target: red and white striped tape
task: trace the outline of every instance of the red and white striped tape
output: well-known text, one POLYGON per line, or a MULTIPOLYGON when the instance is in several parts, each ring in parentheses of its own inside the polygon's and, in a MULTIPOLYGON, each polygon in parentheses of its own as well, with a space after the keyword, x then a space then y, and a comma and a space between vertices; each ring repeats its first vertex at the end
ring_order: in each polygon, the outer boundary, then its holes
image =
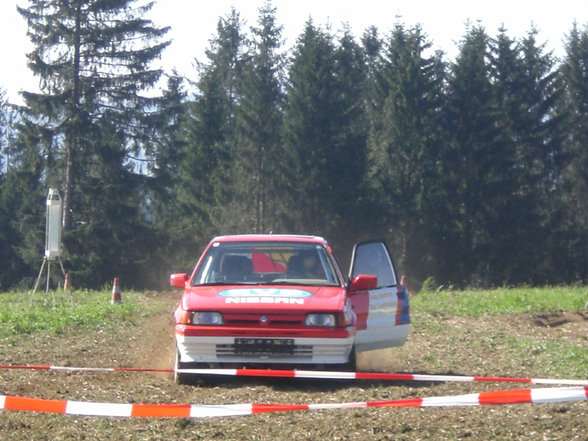
POLYGON ((150 404, 123 404, 39 399, 0 395, 0 409, 11 410, 41 412, 86 416, 115 417, 167 417, 198 418, 242 416, 264 413, 287 411, 375 407, 417 407, 424 408, 516 404, 527 403, 532 404, 553 403, 588 400, 588 387, 572 387, 566 388, 523 389, 487 392, 463 395, 366 402, 303 404, 263 404, 259 403, 216 405, 150 404))
POLYGON ((504 382, 555 385, 580 386, 588 386, 588 380, 567 379, 524 378, 489 376, 432 375, 426 374, 409 374, 387 373, 359 372, 321 371, 297 370, 236 369, 177 369, 121 368, 68 367, 52 366, 4 366, 0 365, 0 369, 29 370, 77 371, 84 372, 148 372, 171 373, 175 372, 187 374, 225 376, 262 377, 287 378, 361 380, 400 381, 447 382, 504 382))

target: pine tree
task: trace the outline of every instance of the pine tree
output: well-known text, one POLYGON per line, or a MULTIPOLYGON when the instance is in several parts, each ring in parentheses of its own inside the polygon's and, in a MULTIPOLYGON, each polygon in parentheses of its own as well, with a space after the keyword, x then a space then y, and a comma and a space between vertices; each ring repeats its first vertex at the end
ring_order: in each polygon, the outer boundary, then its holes
POLYGON ((176 193, 179 179, 178 175, 181 167, 187 143, 186 125, 188 120, 189 105, 184 84, 185 80, 174 71, 167 79, 167 84, 156 112, 151 115, 149 127, 152 132, 153 144, 146 152, 149 173, 141 189, 145 215, 152 231, 151 244, 159 256, 157 265, 158 271, 152 270, 158 280, 165 280, 170 273, 182 267, 184 255, 177 252, 185 245, 181 227, 181 216, 176 193))
POLYGON ((439 56, 424 56, 430 45, 419 26, 409 30, 397 23, 386 46, 380 74, 385 84, 380 90, 386 90, 387 94, 382 101, 380 111, 370 137, 370 181, 375 193, 382 215, 377 218, 383 221, 377 228, 389 237, 389 241, 398 251, 397 258, 413 271, 412 278, 424 277, 423 273, 415 274, 418 268, 426 271, 423 265, 427 255, 425 251, 431 245, 426 242, 431 225, 425 225, 427 219, 431 220, 428 205, 433 203, 434 183, 437 159, 442 143, 439 131, 443 76, 439 76, 439 56))
MULTIPOLYGON (((27 108, 26 117, 41 135, 48 185, 55 186, 63 182, 64 226, 64 240, 73 262, 84 262, 83 247, 94 241, 105 241, 118 234, 109 231, 104 225, 121 221, 137 227, 134 235, 122 236, 122 242, 112 242, 113 246, 129 250, 132 239, 136 238, 142 221, 138 208, 137 194, 141 186, 135 174, 133 158, 141 155, 149 141, 145 125, 146 117, 158 100, 141 95, 158 81, 162 71, 150 67, 169 43, 160 41, 168 29, 156 27, 143 16, 151 9, 153 2, 130 0, 105 1, 99 0, 49 1, 30 1, 27 8, 17 8, 28 24, 28 34, 34 46, 28 57, 30 70, 40 78, 41 93, 23 92, 27 108), (109 198, 103 212, 96 211, 96 198, 109 198), (117 216, 119 208, 124 206, 125 216, 117 220, 107 216, 117 216), (111 193, 109 185, 118 190, 111 193)), ((105 284, 89 266, 78 271, 87 271, 93 284, 105 284)), ((112 267, 125 271, 125 265, 116 265, 116 257, 112 267)), ((114 251, 114 256, 123 258, 121 253, 114 251)), ((88 264, 101 264, 90 259, 88 264)), ((133 257, 125 256, 130 263, 133 257)))
POLYGON ((368 77, 369 73, 364 50, 356 41, 348 28, 344 28, 336 43, 334 55, 334 94, 332 115, 333 133, 326 171, 333 190, 329 201, 331 222, 330 235, 337 238, 340 246, 347 252, 352 248, 353 243, 366 236, 364 211, 366 207, 367 144, 369 128, 368 123, 368 110, 366 104, 369 86, 368 77))
POLYGON ((535 38, 537 31, 532 29, 519 44, 508 38, 502 28, 492 48, 492 63, 493 89, 498 110, 497 123, 500 133, 500 170, 502 174, 495 182, 494 212, 502 214, 495 217, 490 227, 493 239, 492 248, 486 255, 497 283, 503 282, 514 283, 544 282, 547 271, 545 253, 551 240, 546 241, 555 225, 551 222, 556 218, 551 211, 550 195, 553 189, 553 177, 559 174, 561 154, 559 130, 560 119, 553 114, 559 96, 560 82, 551 53, 544 54, 544 45, 538 45, 535 38))
POLYGON ((0 89, 0 175, 9 171, 13 164, 17 162, 18 158, 17 142, 18 132, 18 126, 21 119, 19 115, 19 107, 10 103, 6 98, 4 90, 0 89))
POLYGON ((567 161, 563 182, 565 193, 559 193, 560 200, 564 202, 565 226, 561 228, 558 237, 561 247, 555 258, 558 266, 558 273, 567 280, 578 280, 586 282, 588 278, 588 180, 587 172, 588 168, 588 24, 581 28, 575 23, 566 39, 566 55, 562 68, 563 80, 565 86, 560 113, 566 115, 565 134, 565 150, 567 161))
POLYGON ((234 178, 232 169, 235 153, 231 141, 234 137, 236 106, 240 99, 240 87, 245 46, 241 20, 237 10, 233 9, 225 18, 219 18, 216 36, 211 40, 209 48, 206 52, 207 62, 199 64, 199 80, 197 84, 198 91, 193 102, 189 102, 189 113, 186 124, 186 143, 182 161, 179 168, 176 189, 179 211, 180 236, 184 238, 190 258, 193 258, 194 249, 205 244, 213 235, 239 231, 238 223, 239 219, 232 216, 236 203, 234 193, 234 178))
POLYGON ((150 178, 148 182, 150 209, 154 223, 159 229, 166 231, 177 223, 178 216, 174 192, 183 152, 186 146, 186 123, 188 115, 187 93, 184 88, 184 80, 176 72, 168 76, 167 87, 164 91, 157 111, 151 118, 150 127, 153 132, 154 141, 151 149, 146 152, 150 160, 149 164, 150 178))
POLYGON ((383 57, 384 43, 378 32, 378 28, 371 26, 364 33, 361 40, 365 59, 367 80, 365 99, 365 106, 370 128, 372 133, 377 133, 379 129, 376 125, 377 121, 382 119, 377 117, 383 108, 383 102, 388 95, 387 82, 383 75, 385 63, 383 57))
POLYGON ((9 122, 9 112, 10 112, 8 103, 6 102, 4 90, 0 88, 0 178, 4 175, 8 162, 7 156, 7 152, 9 144, 8 140, 10 131, 9 122))
POLYGON ((338 90, 335 67, 336 49, 331 35, 317 27, 309 20, 295 47, 289 71, 289 83, 287 89, 287 100, 284 133, 285 145, 293 154, 292 169, 294 173, 293 194, 292 199, 295 203, 297 218, 297 228, 306 233, 318 233, 328 236, 332 226, 333 207, 331 198, 337 190, 330 162, 336 154, 338 137, 341 129, 337 124, 341 121, 338 90))
MULTIPOLYGON (((8 120, 9 108, 5 98, 5 94, 4 90, 0 89, 0 196, 4 193, 5 178, 7 167, 4 165, 8 163, 7 155, 9 129, 8 120)), ((0 205, 0 260, 7 265, 12 264, 13 260, 10 239, 10 220, 11 216, 7 206, 2 197, 0 205)), ((0 275, 0 291, 8 285, 9 276, 8 273, 3 271, 0 275)))
POLYGON ((6 289, 25 283, 31 288, 43 255, 45 227, 45 199, 47 195, 38 183, 42 180, 43 166, 41 159, 41 153, 38 148, 39 142, 38 132, 26 122, 8 129, 14 131, 14 137, 10 139, 12 149, 10 165, 5 174, 0 174, 0 256, 2 263, 2 271, 0 271, 0 289, 6 289))
POLYGON ((263 232, 282 229, 281 219, 285 210, 283 202, 287 194, 284 187, 285 170, 279 167, 286 153, 281 142, 282 111, 284 102, 281 80, 283 78, 284 56, 281 52, 281 27, 276 24, 276 10, 268 1, 259 11, 258 26, 252 29, 253 38, 251 54, 244 66, 239 106, 236 115, 236 131, 233 145, 236 150, 234 170, 237 178, 235 189, 241 202, 239 210, 241 217, 246 220, 242 226, 244 231, 263 232))
POLYGON ((445 211, 442 215, 446 222, 441 237, 444 243, 437 248, 444 251, 444 255, 437 256, 445 267, 443 273, 448 280, 476 284, 487 284, 491 275, 486 256, 494 240, 487 225, 501 214, 494 211, 494 204, 497 194, 494 187, 501 175, 501 154, 497 124, 497 107, 493 98, 489 54, 489 38, 482 26, 469 28, 462 42, 448 82, 448 98, 446 120, 449 144, 442 158, 442 182, 448 205, 439 208, 445 211))
POLYGON ((41 94, 26 92, 23 95, 31 113, 31 118, 45 121, 42 127, 52 133, 57 145, 51 146, 64 157, 63 177, 64 181, 64 229, 71 230, 74 220, 71 214, 76 211, 75 198, 76 173, 80 173, 84 160, 84 144, 92 126, 103 118, 112 119, 125 135, 123 150, 132 150, 142 133, 141 121, 145 111, 152 101, 140 95, 141 91, 153 86, 161 74, 160 70, 149 68, 150 63, 159 56, 168 43, 151 43, 167 33, 167 28, 156 29, 149 20, 141 18, 152 6, 152 2, 136 5, 137 0, 119 0, 112 2, 93 0, 78 0, 74 2, 53 0, 41 2, 31 2, 28 8, 18 8, 21 15, 27 20, 29 36, 35 47, 28 56, 30 70, 41 79, 41 94))
POLYGON ((527 165, 523 163, 523 141, 531 129, 525 121, 529 108, 527 104, 529 85, 525 77, 522 47, 508 36, 505 29, 501 28, 497 37, 490 41, 490 50, 489 54, 493 93, 497 108, 496 123, 499 133, 501 154, 495 159, 499 161, 492 183, 494 192, 493 212, 497 214, 487 219, 488 234, 493 239, 488 246, 485 258, 492 269, 493 275, 504 282, 514 282, 513 277, 525 277, 518 264, 522 255, 528 252, 532 256, 535 251, 531 244, 525 244, 527 236, 536 225, 528 223, 533 214, 533 199, 525 195, 523 189, 528 183, 524 182, 527 165))
POLYGON ((131 172, 130 166, 124 164, 124 153, 120 148, 123 136, 115 125, 105 120, 97 127, 99 135, 94 137, 93 144, 85 146, 91 157, 97 158, 86 165, 86 174, 79 179, 78 196, 81 205, 87 207, 82 214, 77 215, 79 225, 64 239, 68 249, 68 265, 73 268, 72 277, 82 286, 99 287, 111 282, 113 277, 119 276, 125 281, 125 285, 140 288, 154 285, 158 282, 154 278, 156 272, 151 270, 159 259, 157 255, 157 242, 151 227, 144 219, 144 180, 141 176, 131 172))

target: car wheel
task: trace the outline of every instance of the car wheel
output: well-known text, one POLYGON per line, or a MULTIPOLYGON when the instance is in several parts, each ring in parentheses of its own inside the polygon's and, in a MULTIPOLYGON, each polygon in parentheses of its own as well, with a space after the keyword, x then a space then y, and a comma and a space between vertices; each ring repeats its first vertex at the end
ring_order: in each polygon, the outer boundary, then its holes
POLYGON ((190 375, 188 374, 178 372, 178 369, 187 369, 187 364, 182 362, 179 350, 176 345, 175 353, 174 372, 174 382, 177 384, 189 384, 190 375))
POLYGON ((343 364, 342 367, 343 371, 355 372, 357 368, 357 358, 355 346, 353 346, 350 352, 347 363, 343 364))

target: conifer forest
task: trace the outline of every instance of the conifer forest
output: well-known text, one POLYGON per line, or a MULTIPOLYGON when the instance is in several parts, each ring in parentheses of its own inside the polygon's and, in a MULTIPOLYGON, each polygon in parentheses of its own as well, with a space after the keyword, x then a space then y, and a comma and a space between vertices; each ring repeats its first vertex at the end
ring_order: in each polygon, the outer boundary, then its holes
POLYGON ((341 259, 343 270, 354 242, 383 237, 412 290, 423 285, 466 287, 588 283, 588 24, 570 23, 561 58, 548 51, 532 27, 524 37, 512 39, 504 28, 492 33, 479 24, 465 24, 455 59, 432 49, 434 37, 421 27, 392 18, 388 29, 366 28, 362 35, 353 35, 348 28, 330 29, 308 20, 292 47, 286 47, 272 1, 262 3, 256 23, 245 25, 236 7, 220 17, 203 59, 195 60, 195 82, 157 63, 169 43, 168 28, 145 18, 153 2, 134 0, 29 0, 17 10, 26 21, 32 46, 27 65, 40 83, 39 91, 22 91, 23 104, 10 103, 0 83, 0 291, 32 288, 42 262, 45 243, 45 201, 50 188, 58 189, 63 203, 62 228, 63 262, 75 288, 100 288, 119 276, 126 289, 160 289, 168 286, 169 273, 190 271, 204 247, 213 236, 242 233, 293 233, 325 236, 341 259))

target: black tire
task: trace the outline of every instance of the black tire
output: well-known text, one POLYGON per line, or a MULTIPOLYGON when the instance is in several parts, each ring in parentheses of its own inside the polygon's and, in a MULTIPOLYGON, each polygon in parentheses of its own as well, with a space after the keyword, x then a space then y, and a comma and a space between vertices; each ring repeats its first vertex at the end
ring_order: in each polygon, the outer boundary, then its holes
POLYGON ((178 373, 177 369, 206 369, 211 368, 210 364, 193 362, 182 362, 179 350, 176 344, 174 367, 174 382, 179 385, 186 385, 199 386, 210 385, 214 386, 222 382, 222 378, 216 378, 213 376, 193 374, 191 373, 178 373))
POLYGON ((175 351, 174 372, 174 382, 180 385, 185 384, 189 384, 191 379, 191 375, 177 372, 178 369, 187 369, 187 363, 182 362, 179 350, 176 345, 175 351))
POLYGON ((357 368, 357 358, 355 346, 353 346, 349 355, 347 363, 343 364, 342 366, 342 370, 344 371, 351 372, 355 372, 357 368))

